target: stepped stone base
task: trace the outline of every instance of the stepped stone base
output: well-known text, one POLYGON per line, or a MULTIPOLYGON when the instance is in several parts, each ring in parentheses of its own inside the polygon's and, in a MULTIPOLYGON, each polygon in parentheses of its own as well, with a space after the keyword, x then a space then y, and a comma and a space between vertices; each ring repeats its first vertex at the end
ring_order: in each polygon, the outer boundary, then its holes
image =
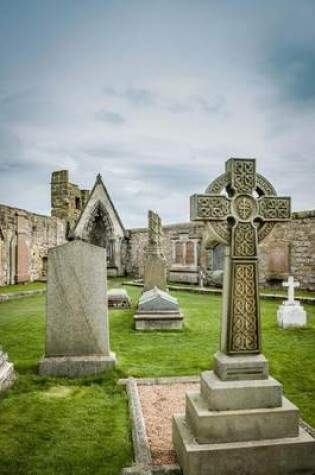
POLYGON ((13 363, 9 362, 7 354, 1 351, 1 347, 0 349, 0 392, 5 390, 13 384, 16 378, 16 372, 15 374, 13 363))
POLYGON ((94 374, 114 367, 116 361, 115 354, 112 353, 108 356, 75 356, 53 357, 43 357, 39 364, 39 374, 44 376, 64 376, 77 377, 94 374))
POLYGON ((186 392, 186 413, 173 415, 173 442, 184 475, 294 475, 315 475, 315 439, 311 432, 306 431, 299 423, 299 412, 297 407, 282 396, 282 385, 269 376, 267 362, 263 355, 230 356, 218 352, 215 356, 215 366, 219 374, 209 370, 201 374, 200 392, 186 392))
POLYGON ((200 444, 196 442, 195 437, 183 415, 176 414, 173 419, 173 441, 180 464, 183 469, 183 475, 264 475, 268 474, 277 475, 315 475, 315 439, 300 427, 298 436, 278 439, 243 442, 200 444))
POLYGON ((245 410, 209 411, 205 400, 201 397, 200 393, 188 392, 186 395, 186 415, 188 419, 196 438, 197 442, 202 444, 211 443, 246 441, 265 439, 272 439, 284 437, 296 437, 298 434, 299 410, 291 402, 284 398, 281 406, 272 408, 264 408, 245 410))

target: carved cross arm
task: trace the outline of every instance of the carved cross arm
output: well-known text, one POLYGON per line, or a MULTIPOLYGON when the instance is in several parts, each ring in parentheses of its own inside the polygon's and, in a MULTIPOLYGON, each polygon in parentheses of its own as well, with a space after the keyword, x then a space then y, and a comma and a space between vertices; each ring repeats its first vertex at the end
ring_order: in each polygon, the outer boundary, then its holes
POLYGON ((258 212, 260 217, 265 221, 276 221, 274 222, 283 221, 287 221, 291 219, 291 207, 290 198, 286 197, 271 197, 265 196, 259 200, 259 210, 258 212))
POLYGON ((194 194, 190 199, 190 219, 193 221, 225 221, 231 213, 231 204, 229 199, 224 196, 207 194, 194 194))

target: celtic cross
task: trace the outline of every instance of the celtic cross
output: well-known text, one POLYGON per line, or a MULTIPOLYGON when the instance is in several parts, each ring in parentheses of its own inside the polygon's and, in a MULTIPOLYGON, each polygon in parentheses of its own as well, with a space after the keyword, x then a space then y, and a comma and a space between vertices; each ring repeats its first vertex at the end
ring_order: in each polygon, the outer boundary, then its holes
POLYGON ((260 326, 258 284, 258 243, 268 235, 277 222, 290 220, 290 198, 277 196, 274 188, 262 175, 256 174, 256 159, 247 159, 231 158, 226 163, 226 173, 220 176, 211 183, 204 194, 196 194, 191 197, 191 220, 204 221, 209 221, 214 232, 220 241, 229 246, 229 257, 225 282, 223 308, 225 313, 222 326, 221 350, 228 355, 257 354, 261 352, 260 326))

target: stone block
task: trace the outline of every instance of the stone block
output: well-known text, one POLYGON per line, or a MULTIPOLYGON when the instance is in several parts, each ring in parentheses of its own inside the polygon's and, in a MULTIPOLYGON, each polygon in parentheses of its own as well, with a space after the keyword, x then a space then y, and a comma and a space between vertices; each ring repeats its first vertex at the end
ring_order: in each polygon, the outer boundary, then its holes
POLYGON ((298 301, 294 303, 296 304, 288 305, 285 303, 278 308, 277 314, 277 318, 278 326, 283 329, 290 328, 296 328, 305 327, 307 324, 307 315, 305 311, 298 301))
POLYGON ((284 398, 281 407, 240 410, 218 411, 209 411, 205 400, 201 397, 200 393, 186 392, 186 417, 194 433, 197 442, 201 444, 210 443, 226 443, 267 439, 277 439, 283 437, 296 437, 298 434, 299 418, 299 411, 291 402, 284 398))
POLYGON ((224 381, 231 380, 229 381, 243 380, 268 379, 268 363, 266 359, 262 354, 238 356, 230 356, 220 352, 217 352, 214 356, 214 370, 220 379, 224 381))
POLYGON ((221 381, 213 371, 206 371, 201 374, 201 394, 207 402, 208 409, 214 411, 219 411, 236 410, 275 407, 281 406, 282 402, 282 385, 271 376, 264 380, 257 380, 221 381))
POLYGON ((165 311, 155 312, 151 311, 153 312, 143 313, 137 312, 134 316, 135 330, 181 330, 183 326, 183 314, 178 311, 165 311))
POLYGON ((113 369, 116 360, 114 352, 107 356, 84 356, 48 357, 44 357, 40 362, 40 375, 77 377, 95 374, 104 370, 113 369))
POLYGON ((300 427, 298 437, 286 437, 280 439, 212 444, 198 444, 192 432, 183 415, 175 414, 173 418, 173 443, 184 475, 264 475, 268 474, 277 475, 315 475, 315 439, 300 427))

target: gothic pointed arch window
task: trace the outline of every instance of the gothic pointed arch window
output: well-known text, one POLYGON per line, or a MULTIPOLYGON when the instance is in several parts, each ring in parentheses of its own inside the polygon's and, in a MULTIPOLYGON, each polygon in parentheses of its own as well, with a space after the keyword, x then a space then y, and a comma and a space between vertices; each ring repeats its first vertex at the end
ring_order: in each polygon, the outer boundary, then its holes
POLYGON ((83 234, 83 238, 90 243, 107 249, 107 262, 108 266, 115 266, 115 255, 114 251, 115 239, 113 225, 109 215, 104 206, 101 202, 97 202, 94 207, 92 212, 91 212, 84 228, 83 234))

